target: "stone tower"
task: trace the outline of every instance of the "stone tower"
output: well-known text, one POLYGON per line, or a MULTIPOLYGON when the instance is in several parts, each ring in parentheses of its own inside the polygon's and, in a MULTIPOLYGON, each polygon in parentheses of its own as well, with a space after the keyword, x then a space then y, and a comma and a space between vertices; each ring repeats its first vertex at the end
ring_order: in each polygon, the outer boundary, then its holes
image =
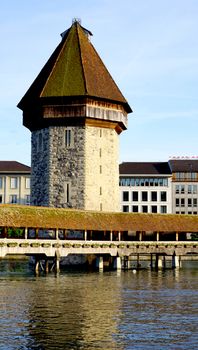
POLYGON ((32 169, 31 188, 31 204, 41 206, 72 208, 91 210, 114 211, 119 211, 119 171, 118 167, 119 147, 119 135, 127 126, 127 113, 133 112, 104 65, 90 41, 91 32, 82 27, 78 21, 74 21, 71 27, 62 34, 62 40, 53 53, 29 89, 19 103, 18 107, 23 110, 23 123, 31 132, 31 165, 32 169))

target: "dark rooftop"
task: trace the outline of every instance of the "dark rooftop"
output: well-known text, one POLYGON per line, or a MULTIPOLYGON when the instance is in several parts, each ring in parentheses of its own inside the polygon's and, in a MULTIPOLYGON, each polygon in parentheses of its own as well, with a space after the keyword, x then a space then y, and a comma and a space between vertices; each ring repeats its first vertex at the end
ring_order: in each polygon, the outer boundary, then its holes
POLYGON ((173 172, 198 172, 198 159, 171 159, 170 161, 169 159, 169 164, 172 171, 173 172))
POLYGON ((138 175, 136 174, 141 175, 141 174, 146 175, 170 175, 171 171, 168 162, 124 162, 119 165, 119 169, 120 175, 138 175))
POLYGON ((35 80, 17 106, 23 110, 24 110, 33 106, 39 103, 49 103, 50 99, 54 98, 59 99, 65 97, 92 97, 116 102, 122 104, 129 113, 131 109, 127 102, 102 61, 89 39, 87 33, 91 33, 84 28, 76 21, 75 21, 69 29, 62 34, 62 40, 53 53, 35 80))
POLYGON ((31 169, 29 166, 23 164, 16 161, 0 161, 0 172, 6 173, 7 172, 26 172, 30 173, 31 169))

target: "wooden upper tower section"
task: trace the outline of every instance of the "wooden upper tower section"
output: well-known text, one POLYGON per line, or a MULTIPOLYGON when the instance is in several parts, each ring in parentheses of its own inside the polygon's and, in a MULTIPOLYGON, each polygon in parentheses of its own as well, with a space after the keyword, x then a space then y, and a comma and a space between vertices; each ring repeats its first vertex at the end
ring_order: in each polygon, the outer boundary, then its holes
POLYGON ((117 124, 117 130, 121 132, 127 126, 127 113, 133 112, 132 110, 108 71, 89 39, 91 32, 82 27, 79 22, 75 20, 70 28, 61 34, 62 40, 53 53, 35 80, 17 106, 23 110, 23 124, 32 131, 52 125, 74 125, 77 123, 84 123, 86 118, 107 121, 117 124))

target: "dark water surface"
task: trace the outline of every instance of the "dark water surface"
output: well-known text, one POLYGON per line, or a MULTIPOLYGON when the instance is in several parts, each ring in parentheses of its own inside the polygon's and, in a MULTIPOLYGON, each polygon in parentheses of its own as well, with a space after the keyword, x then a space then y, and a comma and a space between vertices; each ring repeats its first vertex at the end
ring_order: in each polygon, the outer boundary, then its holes
POLYGON ((52 274, 35 277, 28 268, 26 263, 0 262, 0 349, 77 349, 92 350, 103 349, 107 350, 116 349, 122 350, 131 349, 198 349, 198 293, 197 289, 198 267, 196 262, 186 263, 182 269, 159 271, 141 270, 136 273, 132 271, 112 272, 74 272, 68 271, 56 276, 52 274))

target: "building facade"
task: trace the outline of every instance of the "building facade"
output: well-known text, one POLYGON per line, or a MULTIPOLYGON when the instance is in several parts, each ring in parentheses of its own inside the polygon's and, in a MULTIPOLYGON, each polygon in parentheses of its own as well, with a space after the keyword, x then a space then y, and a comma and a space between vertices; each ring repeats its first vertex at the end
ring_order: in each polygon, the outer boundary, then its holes
POLYGON ((31 171, 30 167, 15 161, 0 161, 0 204, 15 204, 30 205, 30 181, 31 171))
POLYGON ((169 164, 172 174, 172 213, 177 214, 189 214, 198 215, 198 159, 170 159, 169 164))
POLYGON ((172 193, 171 188, 171 172, 167 162, 128 162, 120 164, 120 200, 121 206, 120 210, 124 212, 145 213, 172 213, 172 202, 171 197, 172 193))
POLYGON ((31 187, 31 205, 56 207, 73 208, 90 210, 119 211, 120 204, 119 199, 119 134, 127 128, 127 114, 133 112, 107 70, 90 41, 91 32, 82 27, 78 21, 74 21, 71 27, 62 34, 62 40, 42 70, 18 105, 23 111, 23 124, 32 132, 31 145, 31 166, 32 170, 31 187))

